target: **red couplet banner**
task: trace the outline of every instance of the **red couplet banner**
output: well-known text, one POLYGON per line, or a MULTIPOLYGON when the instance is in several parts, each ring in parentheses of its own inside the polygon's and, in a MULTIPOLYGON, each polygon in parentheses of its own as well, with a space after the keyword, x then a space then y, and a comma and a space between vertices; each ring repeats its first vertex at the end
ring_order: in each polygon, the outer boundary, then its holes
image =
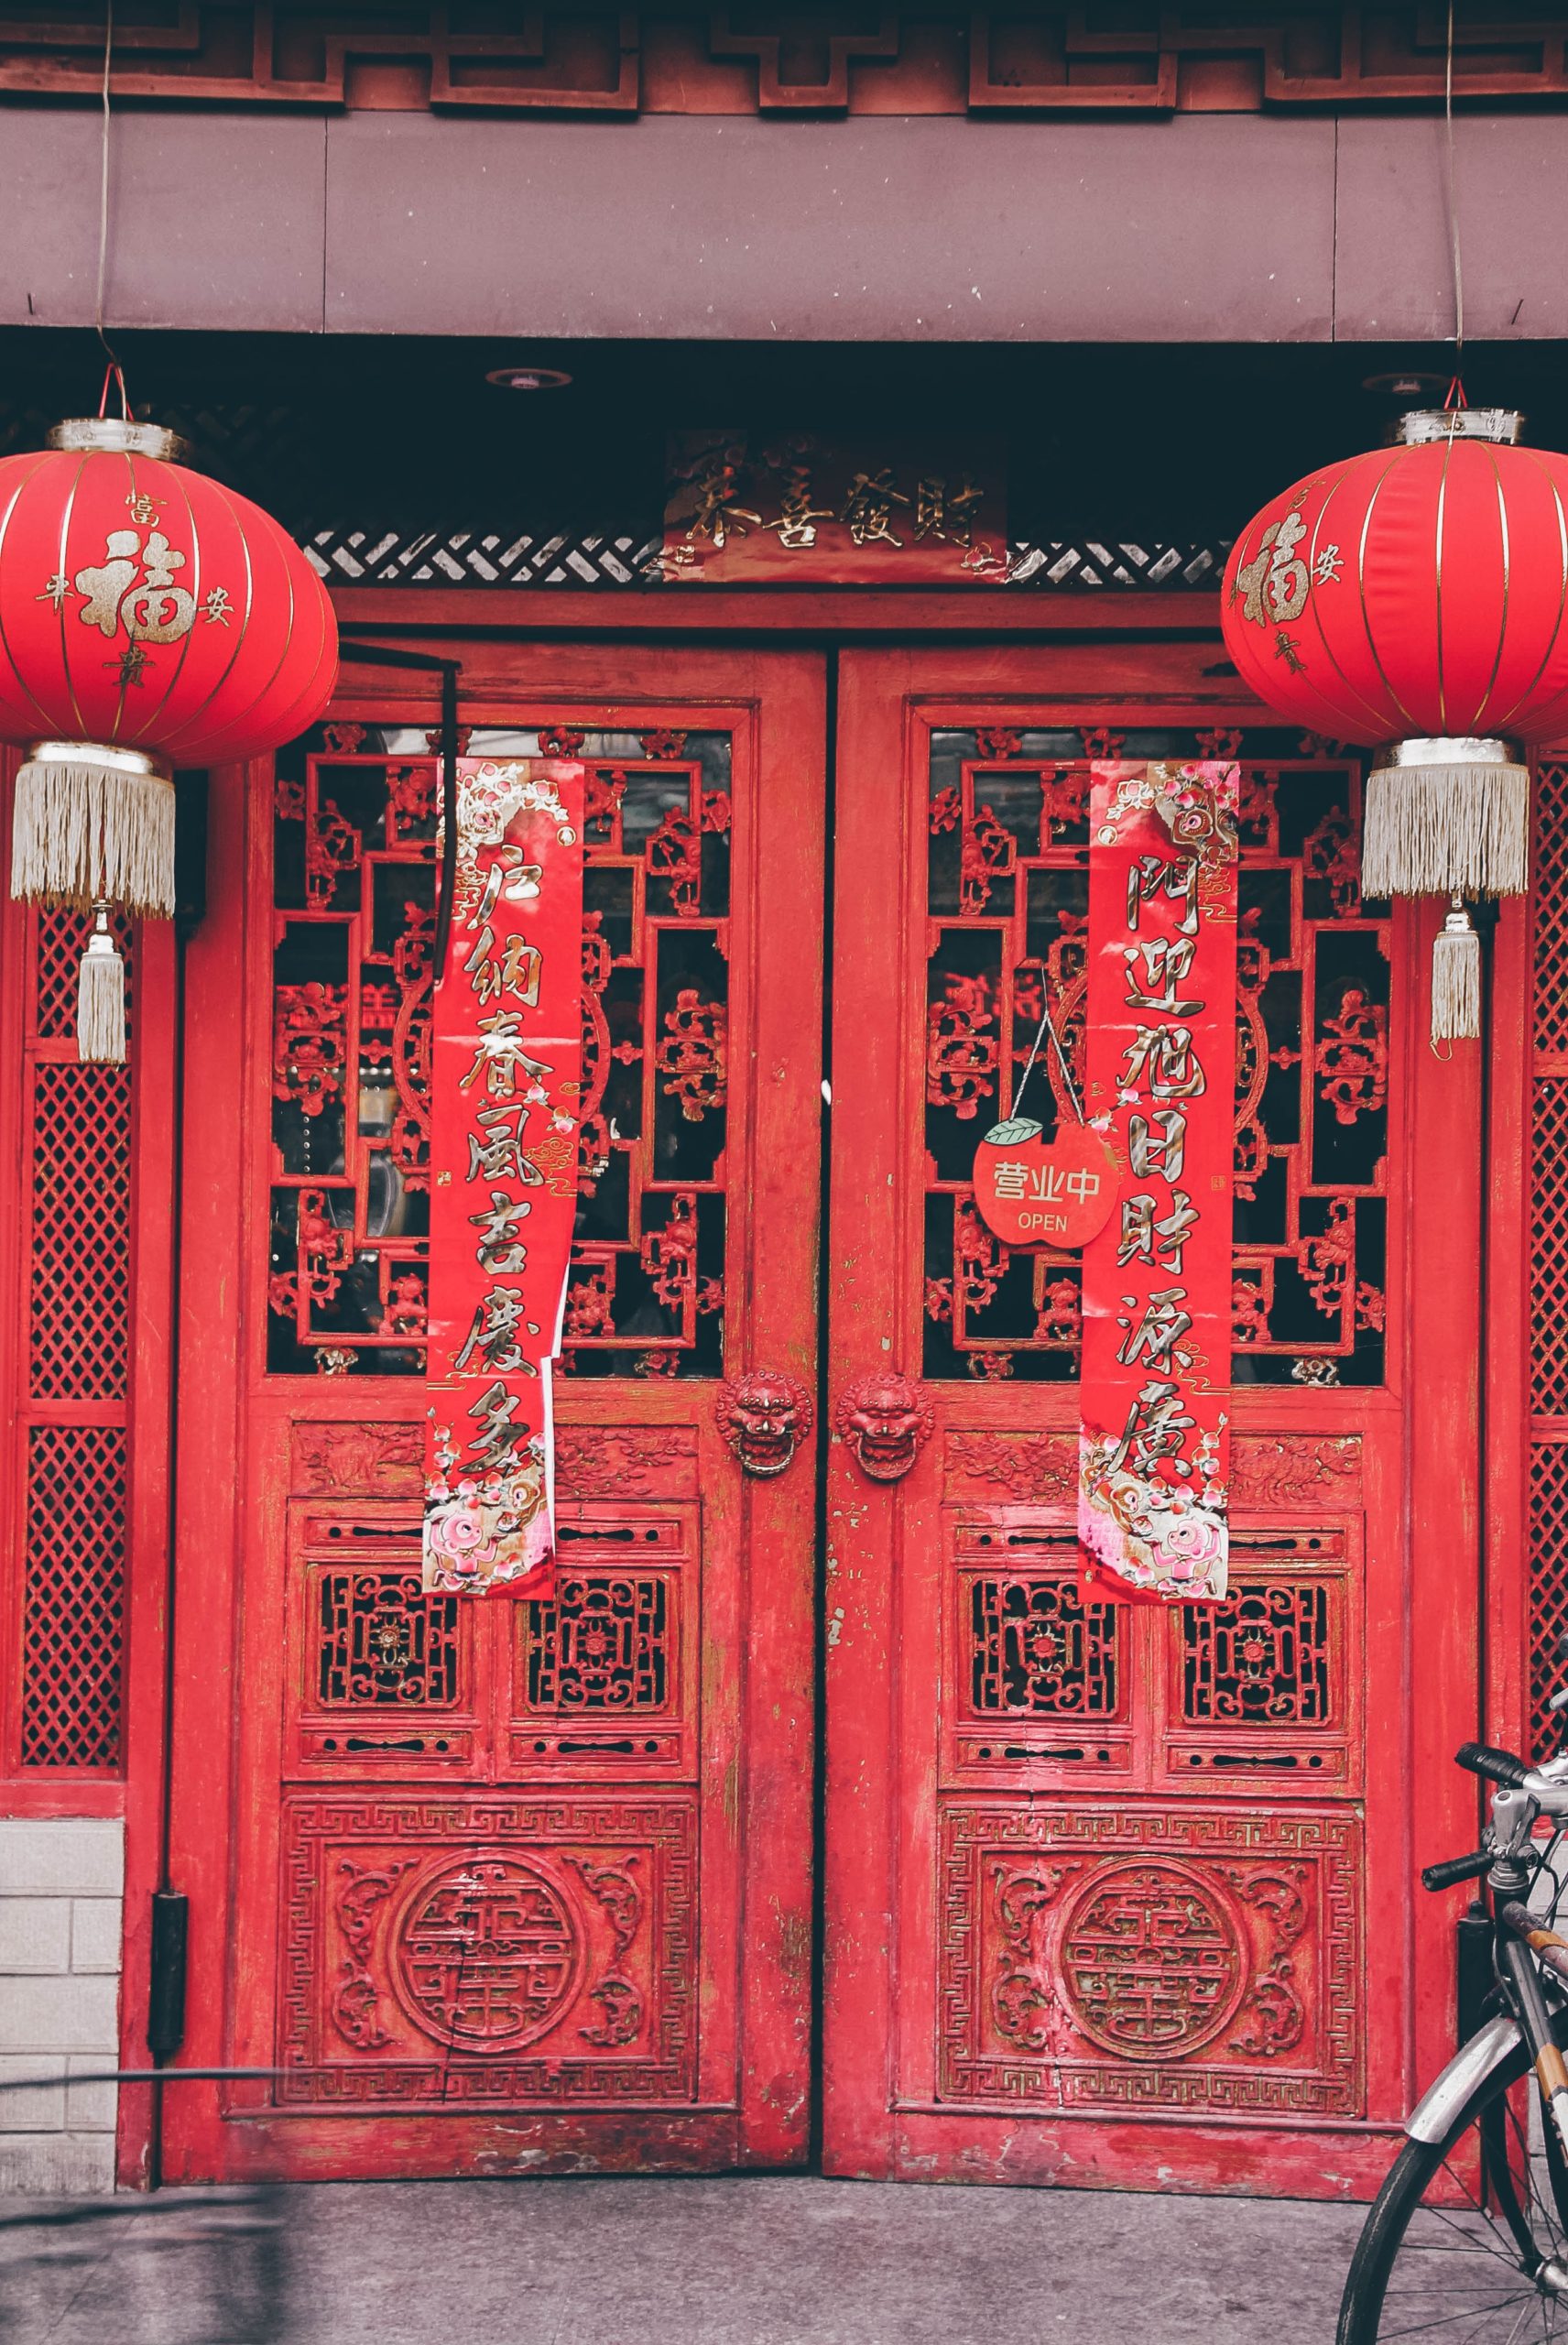
POLYGON ((432 1052, 429 1429, 423 1547, 424 1584, 430 1590, 538 1598, 553 1590, 554 1557, 550 1366, 558 1343, 577 1194, 584 769, 577 764, 539 759, 460 762, 458 780, 458 858, 450 939, 435 997, 432 1052))
POLYGON ((1091 808, 1086 1119, 1110 1143, 1119 1175, 1117 1206, 1106 1228, 1084 1249, 1079 1529, 1086 1580, 1101 1597, 1154 1600, 1221 1598, 1226 1590, 1237 887, 1237 769, 1225 764, 1107 763, 1094 767, 1091 808))

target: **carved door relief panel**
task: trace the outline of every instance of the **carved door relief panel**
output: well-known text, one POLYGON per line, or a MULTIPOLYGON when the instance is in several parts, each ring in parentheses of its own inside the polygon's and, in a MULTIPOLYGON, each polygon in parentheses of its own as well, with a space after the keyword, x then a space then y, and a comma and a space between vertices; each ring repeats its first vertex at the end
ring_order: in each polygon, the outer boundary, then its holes
POLYGON ((780 1445, 771 1385, 738 1434, 735 1410, 764 1367, 811 1412, 819 1151, 823 690, 820 662, 770 655, 529 652, 459 644, 470 757, 574 756, 589 767, 583 983, 585 1074, 579 1206, 558 1398, 561 1580, 549 1604, 425 1596, 419 1573, 430 1145, 427 1106, 438 769, 432 712, 405 674, 344 700, 317 734, 219 793, 213 911, 191 954, 206 1012, 194 1031, 186 1184, 215 1267, 245 1298, 240 1326, 189 1292, 184 1344, 182 1684, 176 1731, 177 1872, 194 1912, 191 2057, 277 2068, 277 2079, 170 2100, 169 2175, 387 2175, 783 2164, 804 2155, 809 2086, 813 1468, 810 1456, 747 1471, 746 1444, 780 1445), (233 1554, 233 1573, 192 1574, 197 1550, 233 1554), (239 1426, 239 1473, 225 1500, 219 1464, 239 1426))
MULTIPOLYGON (((831 2172, 1364 2193, 1380 2179, 1416 2065, 1445 2056, 1451 1949, 1442 1916, 1423 1931, 1415 1980, 1367 1950, 1403 1927, 1413 1849, 1409 1756, 1421 1697, 1460 1740, 1474 1711, 1474 1639, 1475 1565, 1465 1550, 1475 1450, 1422 1321, 1415 1199, 1453 1138, 1428 1100, 1406 918, 1359 895, 1360 767, 1334 746, 1276 732, 1204 676, 1205 649, 1102 647, 1033 652, 862 654, 844 661, 840 706, 830 1391, 838 1397, 829 1458, 826 2158, 831 2172), (1075 1584, 1079 1256, 1008 1250, 978 1216, 969 1179, 976 1141, 1010 1109, 1048 993, 1075 1084, 1083 1072, 1089 761, 1116 756, 1238 758, 1243 774, 1233 1312, 1235 1424, 1231 1591, 1224 1604, 1164 1609, 1081 1601, 1075 1584), (1443 1636, 1410 1631, 1422 1446, 1434 1478, 1443 1437, 1456 1535, 1432 1579, 1443 1636)), ((1046 1053, 1024 1107, 1048 1128, 1066 1110, 1066 1083, 1046 1053)), ((1449 1156, 1447 1270, 1463 1258, 1466 1176, 1462 1150, 1449 1156)))

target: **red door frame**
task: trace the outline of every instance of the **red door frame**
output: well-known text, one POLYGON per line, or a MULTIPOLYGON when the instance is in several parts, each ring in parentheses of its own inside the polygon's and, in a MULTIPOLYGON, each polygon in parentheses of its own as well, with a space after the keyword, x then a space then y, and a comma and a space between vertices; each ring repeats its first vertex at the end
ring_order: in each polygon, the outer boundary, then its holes
MULTIPOLYGON (((256 1131, 246 1056, 265 1025, 272 938, 257 886, 267 862, 254 810, 270 804, 270 762, 215 778, 209 915, 189 950, 189 998, 202 1004, 187 1042, 179 1542, 183 1563, 176 1619, 173 1764, 175 1879, 191 1901, 185 2066, 260 2065, 271 2058, 270 1984, 233 1976, 226 1918, 239 1883, 273 1878, 277 1857, 243 1788, 237 1685, 246 1631, 267 1644, 279 1628, 239 1569, 245 1448, 299 1401, 261 1373, 267 1268, 252 1240, 267 1133, 256 1131), (245 1133, 244 1179, 234 1135, 245 1133)), ((806 2152, 809 2098, 814 1485, 809 1451, 778 1479, 746 1480, 704 1430, 704 1508, 729 1518, 750 1554, 746 1635, 723 1634, 702 1654, 713 1755, 703 1754, 704 1832, 724 1836, 747 1969, 711 1979, 699 2101, 615 2115, 614 2142, 569 2109, 506 2112, 486 2165, 656 2168, 795 2164, 806 2152)), ((430 648, 463 661, 465 723, 612 723, 635 707, 645 725, 692 709, 748 734, 757 785, 736 836, 735 878, 801 947, 791 990, 757 987, 754 965, 734 972, 748 1002, 748 1059, 732 1076, 747 1120, 752 1212, 731 1214, 726 1279, 746 1354, 728 1371, 768 1366, 814 1381, 817 1225, 800 1193, 815 1186, 820 1084, 823 705, 822 662, 772 650, 658 652, 554 643, 528 655, 516 645, 446 637, 430 648)), ((269 2114, 260 2088, 191 2085, 169 2097, 164 2129, 169 2179, 324 2167, 321 2145, 292 2145, 302 2121, 269 2114)), ((449 2121, 387 2113, 356 2172, 450 2172, 449 2121)), ((348 719, 434 724, 428 683, 390 671, 383 689, 353 676, 335 710, 348 719)), ((311 1418, 365 1414, 365 1385, 312 1384, 311 1418)), ((691 1416, 691 1386, 637 1390, 639 1413, 691 1416)), ((382 1385, 376 1414, 422 1423, 423 1389, 414 1382, 393 1395, 382 1385)), ((561 1390, 559 1423, 596 1423, 595 1383, 561 1390)), ((127 1892, 139 1904, 152 1886, 154 1848, 138 1834, 127 1892)))
MULTIPOLYGON (((1435 1902, 1408 1918, 1414 1868, 1473 1844, 1475 1798, 1449 1760, 1477 1716, 1480 1678, 1479 1281, 1482 1157, 1479 1053, 1461 1045, 1447 1064, 1413 1042, 1427 1018, 1423 984, 1410 985, 1405 1098, 1391 1122, 1408 1149, 1403 1329, 1393 1358, 1421 1366, 1397 1390, 1259 1393, 1267 1424, 1353 1431, 1398 1412, 1403 1424, 1402 1560, 1367 1640, 1403 1652, 1404 1705, 1368 1706, 1367 1778, 1412 1786, 1397 1833, 1376 1843, 1369 1870, 1367 2033, 1377 2056, 1366 2121, 1273 2121, 1244 2130, 1182 2119, 1052 2122, 940 2109, 903 2076, 930 2066, 931 1887, 895 1893, 899 1851, 925 1844, 935 1791, 899 1730, 900 1670, 889 1646, 941 1498, 936 1439, 902 1486, 869 1486, 836 1442, 829 1460, 829 1605, 836 1621, 828 1656, 824 2129, 828 2171, 860 2176, 1094 2182, 1133 2187, 1173 2173, 1188 2187, 1323 2195, 1375 2190, 1409 2101, 1454 2047, 1454 1914, 1435 1902), (912 1925, 921 1945, 913 1960, 898 1959, 900 1929, 912 1925)), ((891 1366, 917 1373, 901 1350, 919 1314, 909 1283, 920 1276, 898 1130, 920 1111, 907 1081, 909 1020, 924 1017, 925 987, 912 845, 923 852, 924 809, 904 775, 915 704, 953 702, 953 723, 1018 721, 1130 725, 1256 723, 1257 705, 1205 675, 1208 646, 1115 644, 848 653, 840 666, 835 958, 854 975, 855 1020, 835 1025, 830 1400, 858 1376, 891 1366)), ((1423 971, 1430 908, 1400 907, 1395 949, 1423 971)), ((1061 1387, 991 1388, 996 1405, 1047 1413, 1061 1387)), ((1260 1415, 1251 1391, 1236 1393, 1238 1430, 1260 1415)))
MULTIPOLYGON (((1189 678, 1219 647, 1214 597, 1162 595, 1053 606, 981 590, 961 596, 818 593, 626 599, 566 593, 530 599, 527 630, 496 625, 468 591, 341 589, 333 596, 344 626, 432 647, 438 635, 472 660, 477 624, 551 660, 560 635, 708 641, 719 632, 752 643, 977 638, 1006 638, 1026 653, 1051 646, 1072 654, 1073 678, 1115 702, 1127 659, 1173 658, 1187 682, 1183 703, 1206 694, 1217 714, 1236 700, 1189 678)), ((1526 1702, 1520 1655, 1528 1599, 1521 1361, 1528 1343, 1524 1105, 1529 987, 1528 931, 1506 911, 1497 940, 1490 1131, 1492 1281, 1488 1294, 1486 1722, 1496 1740, 1516 1739, 1526 1702)), ((122 2060, 134 2067, 145 2060, 147 1903, 158 1877, 159 1819, 164 1779, 161 1489, 168 1446, 156 1398, 169 1358, 157 1312, 160 1258, 167 1291, 169 1189, 148 1178, 141 1188, 150 1352, 138 1368, 137 1554, 145 1554, 132 1629, 125 1958, 122 1999, 122 2060)), ((1429 1789, 1420 1854, 1444 1853, 1464 1842, 1474 1817, 1446 1763, 1449 1745, 1475 1704, 1473 1606, 1454 1604, 1451 1586, 1440 1598, 1455 1629, 1440 1676, 1415 1711, 1407 1755, 1429 1789)), ((230 922, 209 921, 191 944, 191 986, 204 1008, 189 1024, 184 1094, 214 1124, 237 1108, 239 1005, 245 978, 230 922)), ((232 1622, 223 1594, 232 1571, 233 1514, 222 1486, 193 1484, 182 1492, 180 1519, 188 1564, 180 1581, 181 1646, 202 1674, 228 1650, 232 1622)), ((1412 2089, 1446 2050, 1452 2024, 1452 1949, 1446 1912, 1421 1930, 1421 1952, 1407 1942, 1388 1954, 1411 1967, 1432 2007, 1418 2045, 1409 2026, 1405 2067, 1412 2089)), ((234 1197, 187 1183, 184 1260, 208 1265, 186 1310, 234 1292, 238 1228, 234 1197)), ((211 1782, 222 1814, 232 1788, 201 1751, 199 1727, 215 1707, 183 1674, 176 1687, 177 1746, 211 1782)), ((209 862, 218 902, 223 875, 244 863, 234 776, 215 776, 209 862)), ((128 2087, 120 2097, 119 2161, 124 2184, 146 2183, 151 2118, 149 2095, 128 2087)), ((1473 1154, 1478 1125, 1478 1082, 1463 1067, 1427 1123, 1436 1144, 1444 1117, 1473 1154)), ((228 1311, 234 1354, 201 1405, 208 1431, 233 1445, 238 1371, 236 1313, 228 1311)), ((168 1080, 173 1069, 171 974, 145 1010, 144 1045, 168 1080)), ((1466 1344, 1446 1342, 1439 1352, 1451 1397, 1468 1423, 1466 1344)), ((1420 1528, 1441 1542, 1454 1524, 1453 1486, 1432 1482, 1420 1528)), ((215 1855, 187 1870, 187 1885, 223 1896, 227 1870, 215 1855)), ((968 693, 980 678, 967 651, 951 656, 950 687, 968 693)), ((1467 1205, 1454 1229, 1454 1257, 1462 1263, 1474 1216, 1467 1205)), ((864 868, 856 876, 874 903, 891 875, 864 868)), ((1461 1490, 1458 1545, 1468 1545, 1471 1500, 1461 1490)), ((840 825, 840 871, 855 856, 854 829, 840 825)), ((834 1249, 849 1207, 843 1191, 835 1202, 834 1249)), ((193 1972, 191 2009, 199 2009, 203 1977, 193 1972)))
MULTIPOLYGON (((151 1890, 155 1880, 164 1761, 163 1691, 167 1675, 166 1605, 169 1556, 171 1391, 173 1122, 163 1107, 173 1091, 176 952, 171 927, 162 921, 138 923, 134 943, 130 1058, 132 1208, 128 1383, 118 1411, 129 1435, 124 1578, 123 1733, 121 1763, 115 1770, 21 1769, 11 1762, 16 1748, 27 1480, 18 1423, 28 1388, 23 1347, 30 1247, 25 1203, 31 1191, 32 1101, 24 1094, 24 1032, 34 914, 7 896, 0 903, 0 1066, 7 1074, 0 1106, 0 1220, 14 1235, 0 1261, 0 1392, 9 1396, 5 1485, 0 1493, 0 1550, 11 1560, 5 1684, 0 1685, 0 1814, 7 1817, 125 1817, 128 1841, 145 1860, 145 1893, 125 1898, 119 2028, 121 2065, 145 2067, 151 1890)), ((125 2087, 119 2096, 120 2178, 133 2187, 146 2182, 152 2111, 147 2088, 125 2087)), ((0 827, 8 839, 18 753, 0 747, 0 827)), ((55 1402, 27 1412, 33 1422, 69 1422, 81 1411, 55 1402)))

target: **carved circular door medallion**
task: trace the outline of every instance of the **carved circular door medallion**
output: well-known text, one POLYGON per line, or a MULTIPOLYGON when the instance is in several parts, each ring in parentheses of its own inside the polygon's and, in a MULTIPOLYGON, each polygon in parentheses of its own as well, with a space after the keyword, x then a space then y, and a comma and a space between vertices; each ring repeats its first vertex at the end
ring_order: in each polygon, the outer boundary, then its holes
POLYGON ((1175 1861, 1131 1860, 1101 1868, 1085 1883, 1065 1916, 1061 1943, 1062 1989, 1075 2026, 1103 2050, 1123 2058, 1150 2060, 1187 2055, 1217 2037, 1235 2015, 1247 1984, 1246 1936, 1229 1899, 1214 1881, 1175 1861))
POLYGON ((406 1895, 389 1939, 392 1984, 408 2015, 427 2034, 458 2049, 479 2053, 514 2050, 545 2034, 569 2009, 580 1990, 584 1947, 571 1903, 558 1883, 527 1857, 511 1850, 479 1852, 422 1872, 406 1895))

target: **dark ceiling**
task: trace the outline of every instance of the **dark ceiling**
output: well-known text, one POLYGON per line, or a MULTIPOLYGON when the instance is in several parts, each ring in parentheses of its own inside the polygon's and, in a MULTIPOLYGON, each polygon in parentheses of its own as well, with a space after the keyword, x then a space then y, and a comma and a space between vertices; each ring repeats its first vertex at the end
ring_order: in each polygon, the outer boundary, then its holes
MULTIPOLYGON (((561 345, 443 341, 140 333, 115 335, 136 411, 178 422, 192 439, 192 461, 266 502, 292 528, 379 526, 655 533, 661 507, 664 436, 673 427, 725 424, 869 436, 959 431, 1007 447, 1010 535, 1039 541, 1089 536, 1179 541, 1228 538, 1267 494, 1323 460, 1379 441, 1400 401, 1364 387, 1365 378, 1414 368, 1446 379, 1453 355, 1441 347, 797 345, 590 343, 561 345), (485 373, 527 355, 572 373, 569 389, 526 394, 490 387, 485 373)), ((0 329, 0 449, 34 445, 49 420, 96 408, 103 361, 90 333, 0 329)), ((1475 345, 1463 370, 1472 403, 1522 406, 1535 443, 1568 446, 1568 344, 1475 345)))

